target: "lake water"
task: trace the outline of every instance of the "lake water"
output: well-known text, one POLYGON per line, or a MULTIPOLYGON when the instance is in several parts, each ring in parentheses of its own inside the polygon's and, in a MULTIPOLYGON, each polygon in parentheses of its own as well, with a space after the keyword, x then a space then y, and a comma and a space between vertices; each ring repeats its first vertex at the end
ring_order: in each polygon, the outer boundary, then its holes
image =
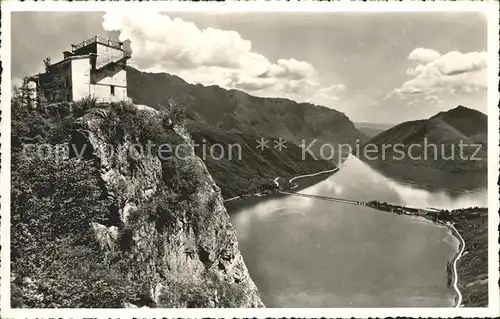
MULTIPOLYGON (((276 196, 258 202, 250 206, 242 201, 229 202, 226 206, 232 215, 232 221, 237 231, 240 248, 252 278, 256 284, 267 307, 448 307, 453 305, 454 293, 447 286, 446 262, 456 253, 458 242, 446 228, 418 218, 382 212, 366 207, 295 196, 276 196)), ((418 207, 452 208, 487 205, 486 190, 466 194, 430 191, 388 179, 355 157, 351 157, 342 164, 339 171, 313 186, 301 190, 300 193, 331 196, 365 201, 376 200, 418 207)))

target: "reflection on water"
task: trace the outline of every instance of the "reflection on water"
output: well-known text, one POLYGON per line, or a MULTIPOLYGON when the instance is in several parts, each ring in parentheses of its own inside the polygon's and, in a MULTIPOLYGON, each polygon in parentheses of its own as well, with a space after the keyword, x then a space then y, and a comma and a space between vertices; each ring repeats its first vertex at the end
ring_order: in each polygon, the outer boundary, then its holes
MULTIPOLYGON (((359 307, 452 306, 453 292, 446 287, 446 263, 456 251, 457 243, 447 229, 424 220, 377 211, 365 207, 294 196, 286 196, 263 201, 252 206, 239 209, 237 203, 231 203, 233 223, 237 230, 240 247, 251 275, 268 307, 359 307)), ((309 194, 326 195, 361 200, 378 200, 418 207, 438 207, 455 208, 465 206, 486 206, 486 190, 461 195, 442 192, 431 192, 408 185, 403 185, 386 178, 352 156, 342 166, 340 171, 321 182, 300 192, 309 194)))
POLYGON ((351 155, 348 160, 343 163, 339 172, 330 178, 321 183, 302 191, 302 193, 312 194, 316 195, 333 194, 337 196, 350 199, 367 201, 375 199, 381 201, 386 201, 392 203, 425 208, 425 207, 444 208, 453 209, 462 207, 479 206, 487 206, 487 195, 486 187, 473 191, 468 192, 443 190, 441 191, 431 191, 418 187, 414 184, 398 182, 386 177, 355 157, 351 155))

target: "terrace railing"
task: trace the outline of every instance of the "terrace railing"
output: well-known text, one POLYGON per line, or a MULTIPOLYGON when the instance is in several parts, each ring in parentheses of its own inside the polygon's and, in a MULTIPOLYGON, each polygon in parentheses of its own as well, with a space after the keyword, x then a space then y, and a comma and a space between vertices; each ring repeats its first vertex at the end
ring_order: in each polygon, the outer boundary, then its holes
POLYGON ((91 38, 90 38, 79 43, 75 45, 72 45, 72 49, 73 51, 77 50, 94 43, 100 43, 105 44, 118 49, 122 49, 122 43, 120 42, 111 40, 107 38, 105 38, 101 36, 95 36, 91 38))

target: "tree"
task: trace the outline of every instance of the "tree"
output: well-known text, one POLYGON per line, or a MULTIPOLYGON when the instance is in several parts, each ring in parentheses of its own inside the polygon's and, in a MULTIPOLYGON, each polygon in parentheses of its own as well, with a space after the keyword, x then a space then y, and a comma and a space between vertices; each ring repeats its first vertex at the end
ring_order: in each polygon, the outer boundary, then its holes
POLYGON ((43 62, 45 67, 45 71, 48 73, 50 72, 50 68, 52 64, 51 63, 51 58, 49 57, 47 57, 43 59, 43 62))
POLYGON ((438 215, 438 217, 440 220, 447 221, 451 220, 452 215, 451 215, 450 211, 446 210, 441 210, 438 215))
POLYGON ((184 108, 172 99, 170 98, 168 101, 167 114, 173 126, 180 126, 184 125, 186 117, 184 108))

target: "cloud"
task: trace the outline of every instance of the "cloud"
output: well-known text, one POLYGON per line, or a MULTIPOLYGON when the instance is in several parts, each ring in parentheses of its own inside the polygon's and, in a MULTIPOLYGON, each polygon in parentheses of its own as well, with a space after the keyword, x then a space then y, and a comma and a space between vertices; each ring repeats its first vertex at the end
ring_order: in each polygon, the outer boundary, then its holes
POLYGON ((313 77, 315 73, 314 69, 312 65, 306 62, 296 60, 292 58, 293 59, 279 59, 276 64, 271 65, 268 71, 258 77, 265 78, 284 78, 294 80, 299 80, 311 77, 313 77))
POLYGON ((412 60, 416 60, 420 62, 424 62, 427 63, 437 59, 442 56, 441 55, 441 54, 435 50, 423 48, 418 48, 414 50, 409 54, 408 59, 412 60))
POLYGON ((487 52, 479 52, 461 53, 457 51, 453 51, 437 57, 432 55, 431 51, 437 53, 436 51, 420 48, 415 50, 410 54, 409 59, 426 58, 431 61, 424 64, 420 64, 413 68, 407 69, 407 74, 413 77, 388 95, 390 97, 394 95, 401 96, 407 95, 430 94, 438 93, 443 91, 454 94, 458 93, 463 94, 470 94, 484 90, 487 86, 487 78, 486 74, 487 62, 487 52))
POLYGON ((232 86, 242 89, 246 91, 256 91, 265 89, 273 87, 277 84, 277 80, 272 78, 268 78, 264 79, 260 78, 240 76, 238 74, 236 81, 232 82, 232 86))
POLYGON ((425 96, 424 100, 425 100, 432 104, 441 104, 442 102, 439 98, 438 96, 434 95, 429 95, 425 96))
POLYGON ((104 15, 103 28, 109 31, 115 30, 120 32, 120 40, 130 40, 133 53, 133 60, 139 66, 146 69, 161 66, 167 67, 173 65, 190 67, 199 66, 217 66, 231 68, 261 66, 269 62, 263 57, 251 53, 251 41, 242 39, 239 33, 232 31, 221 30, 210 28, 200 29, 193 23, 176 18, 172 19, 168 16, 155 12, 145 12, 140 15, 128 13, 116 13, 108 12, 104 15))
POLYGON ((439 107, 443 106, 443 102, 439 96, 431 94, 432 95, 422 95, 410 96, 406 96, 405 103, 406 106, 411 107, 417 107, 415 106, 422 107, 439 107))
POLYGON ((344 91, 346 90, 346 86, 343 84, 335 84, 330 86, 319 89, 317 93, 318 97, 333 100, 338 100, 339 98, 338 96, 339 92, 344 91))
POLYGON ((406 105, 411 107, 415 106, 418 102, 417 100, 410 100, 406 102, 406 105))
POLYGON ((108 12, 104 15, 102 25, 105 30, 112 31, 120 31, 120 41, 130 40, 130 45, 132 52, 131 64, 142 70, 152 72, 166 72, 178 75, 192 83, 200 83, 206 85, 217 85, 227 88, 234 88, 252 92, 266 91, 261 93, 269 95, 304 94, 318 86, 317 75, 314 68, 310 63, 291 58, 287 59, 281 58, 274 62, 262 55, 253 51, 251 41, 242 38, 240 34, 235 31, 210 28, 202 29, 193 23, 156 12, 144 12, 140 14, 108 12))

